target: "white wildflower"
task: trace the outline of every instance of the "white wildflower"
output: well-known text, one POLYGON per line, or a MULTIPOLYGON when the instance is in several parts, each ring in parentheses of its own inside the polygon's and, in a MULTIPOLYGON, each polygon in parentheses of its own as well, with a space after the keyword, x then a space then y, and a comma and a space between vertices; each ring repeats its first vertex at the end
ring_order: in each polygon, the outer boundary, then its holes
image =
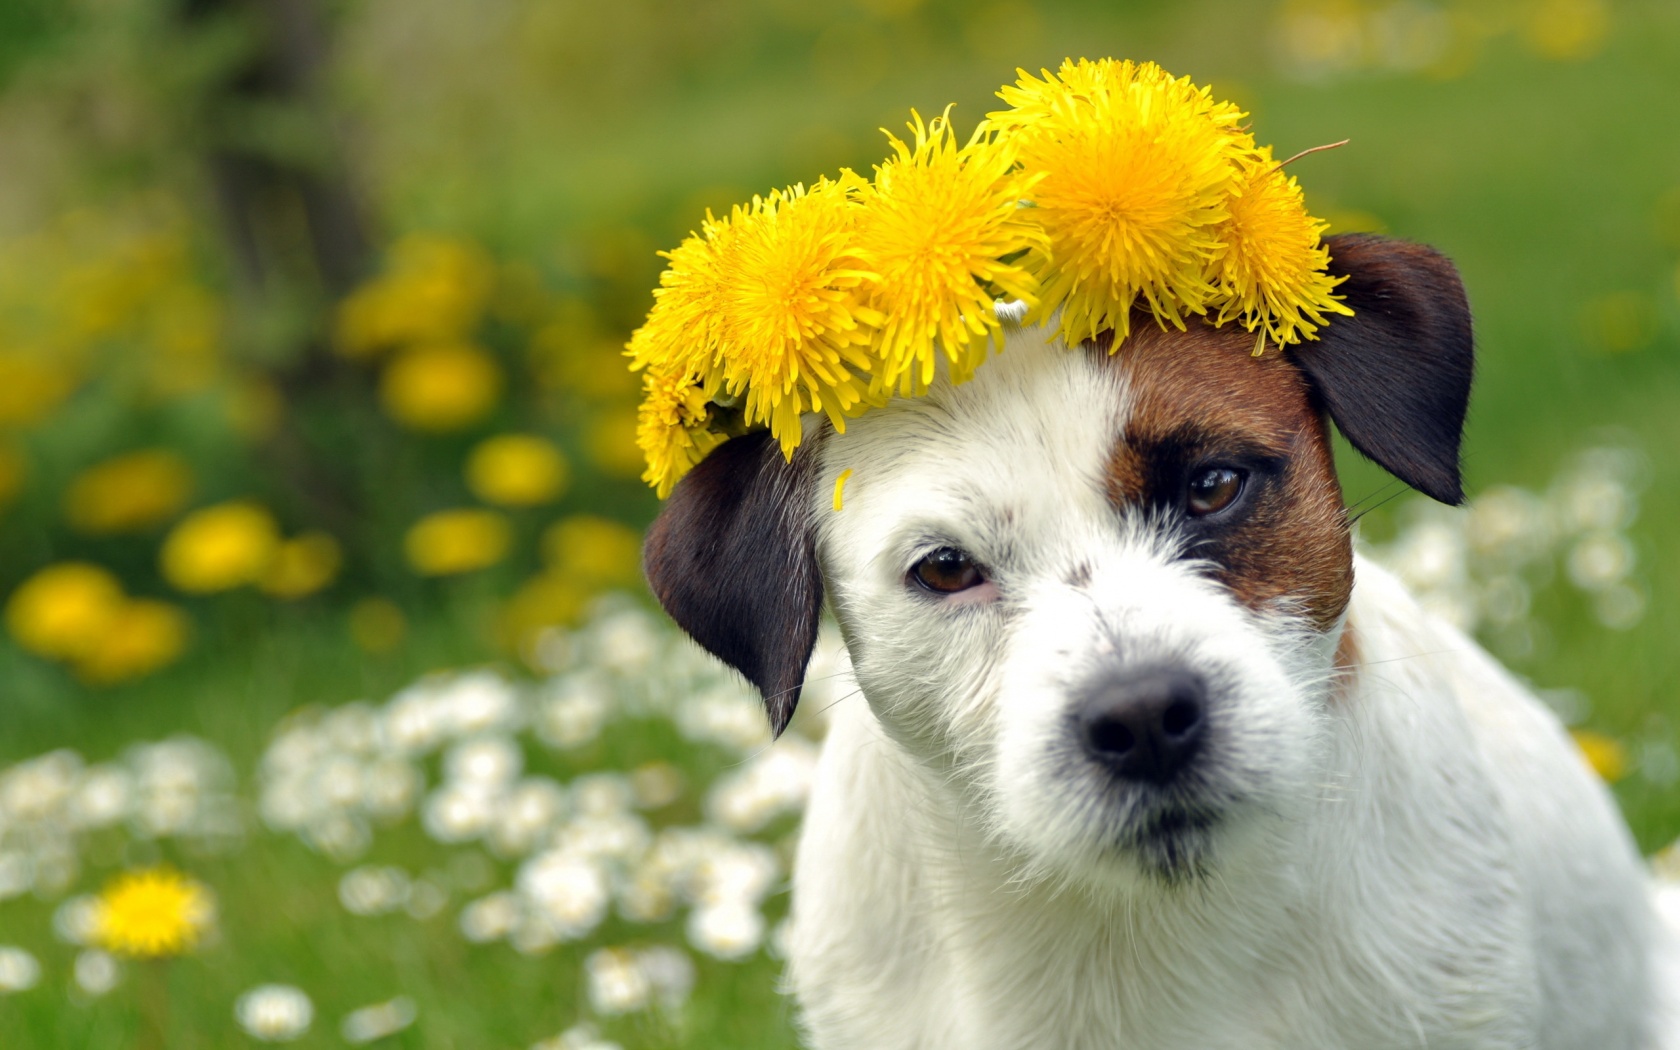
POLYGON ((500 855, 506 857, 522 856, 536 847, 563 818, 568 808, 568 798, 564 788, 548 777, 532 777, 521 781, 503 798, 487 837, 488 844, 500 855))
POLYGON ((615 817, 626 813, 632 808, 634 801, 634 792, 629 779, 621 774, 604 772, 577 777, 572 783, 570 790, 575 809, 581 816, 596 817, 615 817))
POLYGON ((88 768, 81 775, 70 806, 72 819, 80 828, 89 829, 105 827, 120 821, 129 815, 132 806, 135 786, 133 777, 127 770, 115 765, 101 765, 88 768))
POLYGON ((585 961, 588 997, 595 1014, 610 1017, 643 1010, 651 1005, 653 986, 636 953, 625 948, 604 948, 592 952, 585 961))
POLYGON ((458 922, 462 934, 469 941, 475 943, 485 943, 507 937, 513 931, 521 916, 519 899, 513 892, 499 891, 469 903, 462 909, 458 922))
POLYGON ((1582 537, 1570 550, 1567 563, 1569 576, 1576 586, 1584 590, 1592 591, 1606 588, 1622 581, 1633 568, 1635 557, 1631 543, 1622 534, 1606 531, 1595 531, 1582 537))
POLYGON ((555 680, 538 708, 537 731, 541 739, 552 747, 564 750, 577 748, 595 741, 613 711, 614 699, 610 687, 597 672, 578 672, 555 680))
POLYGON ((353 914, 364 916, 384 914, 401 909, 407 904, 411 888, 410 878, 402 869, 389 866, 368 865, 351 869, 340 878, 338 886, 338 897, 344 908, 353 914))
POLYGON ((53 912, 52 923, 55 934, 67 944, 82 946, 92 942, 100 920, 99 900, 91 894, 81 894, 64 900, 53 912))
POLYGON ((0 945, 0 995, 19 993, 33 988, 39 981, 41 974, 40 965, 33 955, 20 947, 0 945))
POLYGON ((0 774, 0 822, 24 823, 45 821, 56 818, 66 807, 83 764, 81 756, 67 749, 54 751, 15 765, 0 774))
POLYGON ((526 861, 517 872, 516 884, 521 894, 561 940, 574 940, 586 936, 596 928, 604 918, 609 900, 608 879, 601 866, 588 858, 560 850, 552 850, 526 861))
POLYGON ((482 835, 494 820, 503 798, 499 785, 454 781, 432 792, 425 801, 422 812, 422 824, 427 834, 437 841, 448 844, 469 841, 482 835))
POLYGON ((104 951, 96 949, 87 949, 78 953, 73 964, 73 978, 78 988, 87 995, 97 997, 106 994, 115 987, 121 976, 120 966, 114 956, 104 951))
POLYGON ((689 956, 678 948, 666 945, 657 945, 638 951, 638 961, 641 969, 653 987, 661 1007, 669 1013, 680 1009, 690 996, 696 981, 696 968, 689 956))
POLYGON ((310 999, 302 990, 292 986, 277 984, 264 984, 251 989, 240 996, 235 1005, 235 1017, 240 1026, 255 1039, 267 1042, 286 1042, 300 1037, 308 1030, 313 1020, 314 1008, 310 999))
POLYGON ((604 1039, 593 1025, 581 1024, 568 1029, 555 1037, 533 1044, 530 1050, 622 1050, 620 1044, 604 1039))
POLYGON ((436 879, 429 877, 414 879, 410 884, 406 904, 406 911, 412 918, 423 921, 438 915, 448 905, 448 892, 436 879))
POLYGON ((407 996, 399 996, 385 1002, 374 1004, 354 1010, 343 1019, 339 1030, 345 1041, 352 1044, 361 1044, 387 1037, 403 1030, 413 1024, 417 1016, 417 1009, 413 999, 407 996))
POLYGON ((445 776, 452 780, 494 787, 498 787, 518 777, 523 766, 524 756, 518 745, 506 736, 486 736, 460 742, 452 746, 445 756, 444 765, 445 776))
POLYGON ((702 905, 690 912, 687 924, 687 936, 696 948, 719 959, 732 961, 742 959, 756 951, 764 937, 765 923, 761 914, 750 904, 740 901, 728 901, 723 903, 702 905))
POLYGON ((617 673, 630 676, 641 674, 653 663, 658 655, 661 633, 650 616, 640 609, 629 607, 601 618, 591 626, 588 651, 599 665, 617 673))
POLYGON ((680 770, 669 762, 656 761, 643 764, 631 772, 630 780, 635 806, 645 810, 659 809, 676 801, 682 794, 684 783, 680 770))

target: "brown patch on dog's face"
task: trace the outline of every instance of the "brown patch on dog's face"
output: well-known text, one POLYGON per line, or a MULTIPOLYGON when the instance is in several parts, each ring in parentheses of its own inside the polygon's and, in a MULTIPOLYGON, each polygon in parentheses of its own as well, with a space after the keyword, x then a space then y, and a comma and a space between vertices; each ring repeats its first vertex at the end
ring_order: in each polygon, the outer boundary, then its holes
POLYGON ((1205 560, 1238 600, 1256 610, 1284 597, 1296 600, 1302 613, 1321 630, 1333 625, 1346 607, 1352 583, 1351 541, 1339 485, 1335 477, 1326 419, 1313 402, 1306 380, 1295 366, 1274 350, 1258 360, 1252 356, 1253 337, 1234 326, 1223 329, 1193 324, 1188 332, 1165 332, 1149 320, 1138 324, 1110 360, 1129 375, 1133 401, 1128 423, 1110 458, 1107 482, 1109 499, 1118 507, 1149 507, 1179 523, 1189 541, 1185 556, 1205 560), (1240 494, 1221 510, 1197 515, 1189 495, 1196 479, 1226 468, 1243 474, 1240 494))

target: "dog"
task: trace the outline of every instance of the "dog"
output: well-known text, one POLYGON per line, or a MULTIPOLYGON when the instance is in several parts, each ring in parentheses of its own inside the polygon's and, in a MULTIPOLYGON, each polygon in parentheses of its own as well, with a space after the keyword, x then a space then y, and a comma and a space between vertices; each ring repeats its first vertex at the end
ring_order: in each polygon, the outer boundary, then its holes
POLYGON ((808 1044, 821 1050, 1347 1048, 1673 1050, 1680 1047, 1680 939, 1658 919, 1649 875, 1607 791, 1583 763, 1557 719, 1472 641, 1419 607, 1390 575, 1356 554, 1332 456, 1331 422, 1358 451, 1435 500, 1461 502, 1460 444, 1474 365, 1470 313, 1456 269, 1433 249, 1369 234, 1326 240, 1352 318, 1338 318, 1311 341, 1255 357, 1253 338, 1233 326, 1165 329, 1140 316, 1121 344, 1066 347, 1005 304, 1006 343, 973 378, 863 414, 841 434, 815 419, 790 463, 764 432, 732 437, 679 483, 646 539, 645 568, 654 592, 678 625, 761 689, 776 732, 792 717, 825 602, 839 625, 862 696, 835 706, 799 844, 793 888, 788 974, 808 1044))

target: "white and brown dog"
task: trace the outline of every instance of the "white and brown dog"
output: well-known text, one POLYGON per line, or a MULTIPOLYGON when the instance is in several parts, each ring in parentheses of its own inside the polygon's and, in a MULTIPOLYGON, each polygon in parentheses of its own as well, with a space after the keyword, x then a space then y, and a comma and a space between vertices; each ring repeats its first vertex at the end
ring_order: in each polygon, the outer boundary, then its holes
POLYGON ((827 593, 865 699, 836 707, 800 845, 794 889, 790 974, 811 1046, 862 1050, 1518 1048, 1628 1050, 1680 1047, 1674 940, 1655 917, 1647 874, 1613 803, 1554 718, 1468 638, 1421 610, 1391 577, 1354 555, 1327 423, 1399 478, 1443 502, 1460 501, 1459 445, 1472 371, 1470 317, 1456 271, 1426 247, 1352 235, 1329 241, 1353 318, 1335 320, 1317 340, 1257 359, 1240 328, 1164 332, 1141 318, 1123 345, 1066 348, 1039 329, 1018 329, 973 380, 864 414, 842 436, 812 431, 790 465, 765 433, 731 439, 680 482, 648 539, 645 565, 657 595, 681 627, 761 688, 778 732, 792 714, 827 593), (837 477, 850 468, 842 511, 830 506, 837 477))

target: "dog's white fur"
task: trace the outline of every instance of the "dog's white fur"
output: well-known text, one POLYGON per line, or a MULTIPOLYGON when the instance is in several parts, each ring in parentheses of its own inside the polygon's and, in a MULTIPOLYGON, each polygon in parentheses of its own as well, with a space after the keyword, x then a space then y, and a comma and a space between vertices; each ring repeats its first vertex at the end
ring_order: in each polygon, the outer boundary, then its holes
POLYGON ((1117 515, 1103 485, 1106 456, 1125 429, 1131 400, 1124 374, 1031 330, 1012 329, 1007 347, 966 383, 868 413, 821 447, 814 507, 818 554, 863 695, 835 706, 797 857, 789 972, 810 1044, 822 1050, 1471 1048, 1633 1050, 1680 1049, 1675 939, 1655 918, 1646 872, 1612 801, 1549 712, 1464 635, 1426 613, 1382 569, 1359 559, 1350 610, 1332 631, 1315 631, 1286 606, 1251 612, 1182 557, 1155 519, 1117 515), (1068 720, 1076 685, 1103 664, 1177 660, 1215 684, 1201 796, 1218 820, 1177 840, 1196 874, 1166 878, 1126 836, 1147 818, 1148 798, 1101 792, 1096 768, 1075 758, 1068 720), (947 544, 1007 570, 1008 601, 934 599, 907 589, 904 575, 919 556, 947 544), (1357 666, 1334 669, 1342 631, 1357 639, 1357 666), (851 467, 840 513, 828 506, 838 474, 851 467))

